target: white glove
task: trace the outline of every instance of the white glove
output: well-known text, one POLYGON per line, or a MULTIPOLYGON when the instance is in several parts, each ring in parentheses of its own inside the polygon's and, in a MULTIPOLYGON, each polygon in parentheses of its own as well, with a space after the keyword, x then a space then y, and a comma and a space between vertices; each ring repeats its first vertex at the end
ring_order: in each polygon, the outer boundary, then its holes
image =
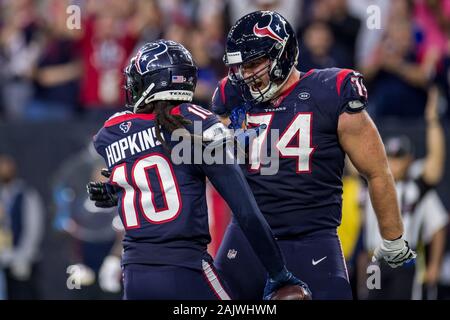
POLYGON ((110 292, 115 293, 120 292, 121 288, 121 273, 122 271, 121 266, 121 262, 120 258, 116 256, 110 255, 105 258, 100 269, 99 274, 99 284, 102 290, 106 292, 110 292))
POLYGON ((407 241, 401 238, 391 241, 383 239, 382 243, 375 249, 372 259, 373 263, 380 260, 383 258, 387 263, 390 267, 395 268, 400 266, 416 258, 416 253, 411 249, 410 249, 407 241))

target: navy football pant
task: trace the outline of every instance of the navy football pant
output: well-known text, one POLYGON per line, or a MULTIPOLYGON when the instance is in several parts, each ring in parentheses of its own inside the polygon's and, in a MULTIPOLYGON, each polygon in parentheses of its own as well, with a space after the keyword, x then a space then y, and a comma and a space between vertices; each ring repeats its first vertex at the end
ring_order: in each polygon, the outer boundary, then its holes
POLYGON ((124 293, 124 299, 129 300, 229 300, 230 298, 222 283, 217 276, 217 272, 211 264, 203 260, 202 266, 202 270, 197 270, 184 267, 160 265, 130 264, 124 266, 123 271, 124 293))
MULTIPOLYGON (((277 241, 285 257, 287 268, 299 278, 307 283, 312 291, 313 299, 352 299, 352 295, 340 242, 338 238, 336 229, 326 229, 293 239, 277 241)), ((245 300, 252 299, 262 299, 264 287, 267 279, 267 273, 252 249, 238 225, 231 223, 228 227, 222 243, 215 259, 215 264, 221 277, 226 283, 231 292, 234 299, 245 300)))

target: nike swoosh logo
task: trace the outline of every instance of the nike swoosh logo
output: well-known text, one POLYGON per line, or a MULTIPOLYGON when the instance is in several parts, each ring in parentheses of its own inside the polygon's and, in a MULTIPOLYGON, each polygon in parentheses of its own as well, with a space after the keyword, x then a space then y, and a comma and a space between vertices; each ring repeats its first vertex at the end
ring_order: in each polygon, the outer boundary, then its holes
POLYGON ((314 266, 318 264, 327 258, 327 256, 326 256, 322 258, 318 260, 316 260, 312 259, 312 265, 314 266))

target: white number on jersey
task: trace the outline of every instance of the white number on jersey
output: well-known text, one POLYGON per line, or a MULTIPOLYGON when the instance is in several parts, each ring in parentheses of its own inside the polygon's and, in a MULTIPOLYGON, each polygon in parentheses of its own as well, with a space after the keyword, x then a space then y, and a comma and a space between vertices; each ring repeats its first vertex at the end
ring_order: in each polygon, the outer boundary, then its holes
MULTIPOLYGON (((276 145, 282 157, 289 158, 295 158, 297 163, 296 170, 297 173, 307 173, 311 172, 311 157, 315 147, 312 147, 312 113, 298 113, 292 121, 281 135, 276 145), (298 138, 298 146, 289 146, 290 142, 297 136, 298 138)), ((247 115, 247 121, 249 124, 256 125, 266 124, 267 128, 261 132, 259 136, 253 140, 250 149, 250 170, 259 170, 261 163, 261 151, 268 134, 274 113, 264 113, 266 114, 247 115)))
POLYGON ((165 157, 159 154, 150 154, 136 161, 132 167, 131 178, 127 176, 126 164, 122 164, 114 168, 110 179, 112 183, 117 185, 123 189, 124 193, 122 201, 122 211, 125 228, 130 229, 140 227, 137 207, 146 220, 154 224, 159 224, 168 222, 176 218, 181 210, 181 198, 177 182, 170 163, 165 157), (147 175, 149 170, 154 170, 160 185, 164 204, 164 208, 157 208, 155 202, 155 195, 147 175))

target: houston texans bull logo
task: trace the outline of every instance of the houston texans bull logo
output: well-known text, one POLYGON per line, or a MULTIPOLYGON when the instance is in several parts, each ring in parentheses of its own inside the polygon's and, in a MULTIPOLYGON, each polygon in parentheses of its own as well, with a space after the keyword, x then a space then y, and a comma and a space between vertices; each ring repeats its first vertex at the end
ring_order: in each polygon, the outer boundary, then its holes
POLYGON ((125 133, 127 133, 131 127, 132 124, 129 120, 128 122, 124 122, 119 125, 119 128, 125 133))
POLYGON ((156 43, 144 47, 144 48, 139 51, 134 61, 137 71, 142 75, 148 72, 148 67, 152 62, 156 61, 161 54, 167 52, 168 48, 165 43, 156 43))
POLYGON ((263 16, 267 15, 271 17, 267 25, 262 27, 259 24, 259 22, 254 25, 253 29, 253 33, 258 37, 268 37, 281 43, 286 42, 288 38, 287 33, 285 29, 285 25, 286 21, 280 17, 274 24, 273 17, 273 13, 269 11, 264 12, 263 16), (273 27, 275 30, 274 32, 273 27))

